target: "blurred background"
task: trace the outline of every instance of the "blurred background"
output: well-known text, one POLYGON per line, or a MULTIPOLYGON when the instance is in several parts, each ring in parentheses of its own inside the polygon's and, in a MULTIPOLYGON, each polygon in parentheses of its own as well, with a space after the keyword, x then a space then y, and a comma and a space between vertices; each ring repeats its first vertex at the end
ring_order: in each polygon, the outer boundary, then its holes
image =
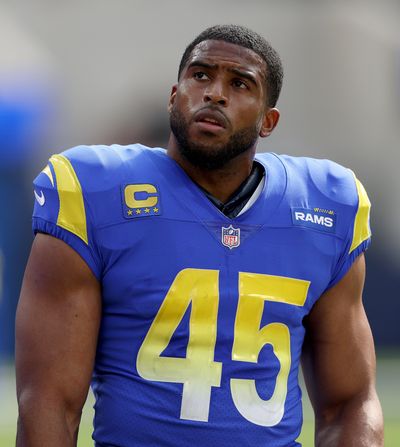
POLYGON ((286 73, 279 105, 281 121, 271 137, 260 141, 259 150, 332 159, 351 168, 366 187, 373 205, 372 217, 373 243, 367 255, 368 273, 364 299, 378 350, 378 385, 387 422, 400 434, 400 295, 400 173, 400 2, 395 0, 368 1, 266 0, 205 0, 201 2, 172 0, 93 0, 58 2, 53 0, 11 1, 0 0, 0 356, 0 446, 10 445, 15 429, 15 409, 13 363, 15 312, 23 273, 32 240, 30 217, 33 205, 32 180, 45 165, 48 156, 78 144, 127 144, 138 142, 152 146, 166 146, 169 130, 166 107, 171 87, 175 82, 180 58, 187 44, 206 27, 219 23, 236 23, 250 27, 267 38, 281 55, 286 73))

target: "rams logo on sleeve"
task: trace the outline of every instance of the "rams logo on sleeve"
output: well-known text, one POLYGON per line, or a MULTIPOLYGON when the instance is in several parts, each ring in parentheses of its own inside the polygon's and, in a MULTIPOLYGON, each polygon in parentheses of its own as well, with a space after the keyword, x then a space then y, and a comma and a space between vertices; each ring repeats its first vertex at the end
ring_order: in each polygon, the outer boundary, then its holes
POLYGON ((317 230, 333 233, 336 228, 336 215, 334 211, 317 208, 307 209, 309 208, 292 208, 292 219, 293 225, 311 228, 317 230))

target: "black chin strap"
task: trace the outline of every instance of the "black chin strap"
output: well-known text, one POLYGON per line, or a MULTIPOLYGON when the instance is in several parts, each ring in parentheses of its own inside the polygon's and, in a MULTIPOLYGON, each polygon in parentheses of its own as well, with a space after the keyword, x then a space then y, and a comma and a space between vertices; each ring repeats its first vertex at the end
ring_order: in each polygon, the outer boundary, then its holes
POLYGON ((260 163, 254 160, 252 170, 249 176, 238 188, 231 196, 226 203, 221 202, 221 201, 213 196, 203 188, 201 188, 212 203, 225 215, 230 218, 235 218, 240 212, 253 194, 265 174, 265 169, 260 163))

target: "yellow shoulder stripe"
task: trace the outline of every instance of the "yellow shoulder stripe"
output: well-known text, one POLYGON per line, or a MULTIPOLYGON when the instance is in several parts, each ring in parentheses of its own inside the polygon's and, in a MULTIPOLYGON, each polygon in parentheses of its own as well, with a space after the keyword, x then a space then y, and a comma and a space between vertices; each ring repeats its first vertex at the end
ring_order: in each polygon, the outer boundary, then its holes
POLYGON ((356 184, 359 202, 358 205, 358 209, 356 214, 354 226, 352 243, 349 252, 350 253, 356 248, 364 241, 369 238, 371 234, 370 230, 369 221, 369 217, 371 204, 366 192, 361 182, 354 176, 356 184))
POLYGON ((53 187, 54 187, 54 181, 52 173, 50 169, 49 165, 46 165, 46 166, 42 171, 49 179, 53 187))
POLYGON ((49 159, 54 169, 59 197, 60 205, 58 217, 57 221, 57 225, 71 232, 88 244, 88 239, 86 221, 86 216, 81 186, 76 174, 69 160, 64 155, 54 155, 49 159))

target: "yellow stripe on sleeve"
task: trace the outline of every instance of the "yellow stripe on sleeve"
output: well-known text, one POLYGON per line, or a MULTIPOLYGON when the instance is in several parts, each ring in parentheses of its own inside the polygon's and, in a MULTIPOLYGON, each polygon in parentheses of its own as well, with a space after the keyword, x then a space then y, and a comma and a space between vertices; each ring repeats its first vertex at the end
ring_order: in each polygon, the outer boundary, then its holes
POLYGON ((364 241, 369 238, 371 234, 370 229, 369 220, 370 210, 371 204, 366 192, 361 182, 354 176, 356 184, 359 202, 358 207, 357 213, 355 219, 352 243, 349 252, 350 253, 356 248, 364 241))
POLYGON ((54 187, 54 181, 52 173, 48 164, 42 171, 49 179, 53 187, 54 187))
POLYGON ((71 232, 88 244, 88 240, 86 220, 86 216, 81 186, 76 174, 69 160, 64 155, 53 155, 50 159, 55 173, 60 204, 59 212, 57 221, 57 225, 71 232))

